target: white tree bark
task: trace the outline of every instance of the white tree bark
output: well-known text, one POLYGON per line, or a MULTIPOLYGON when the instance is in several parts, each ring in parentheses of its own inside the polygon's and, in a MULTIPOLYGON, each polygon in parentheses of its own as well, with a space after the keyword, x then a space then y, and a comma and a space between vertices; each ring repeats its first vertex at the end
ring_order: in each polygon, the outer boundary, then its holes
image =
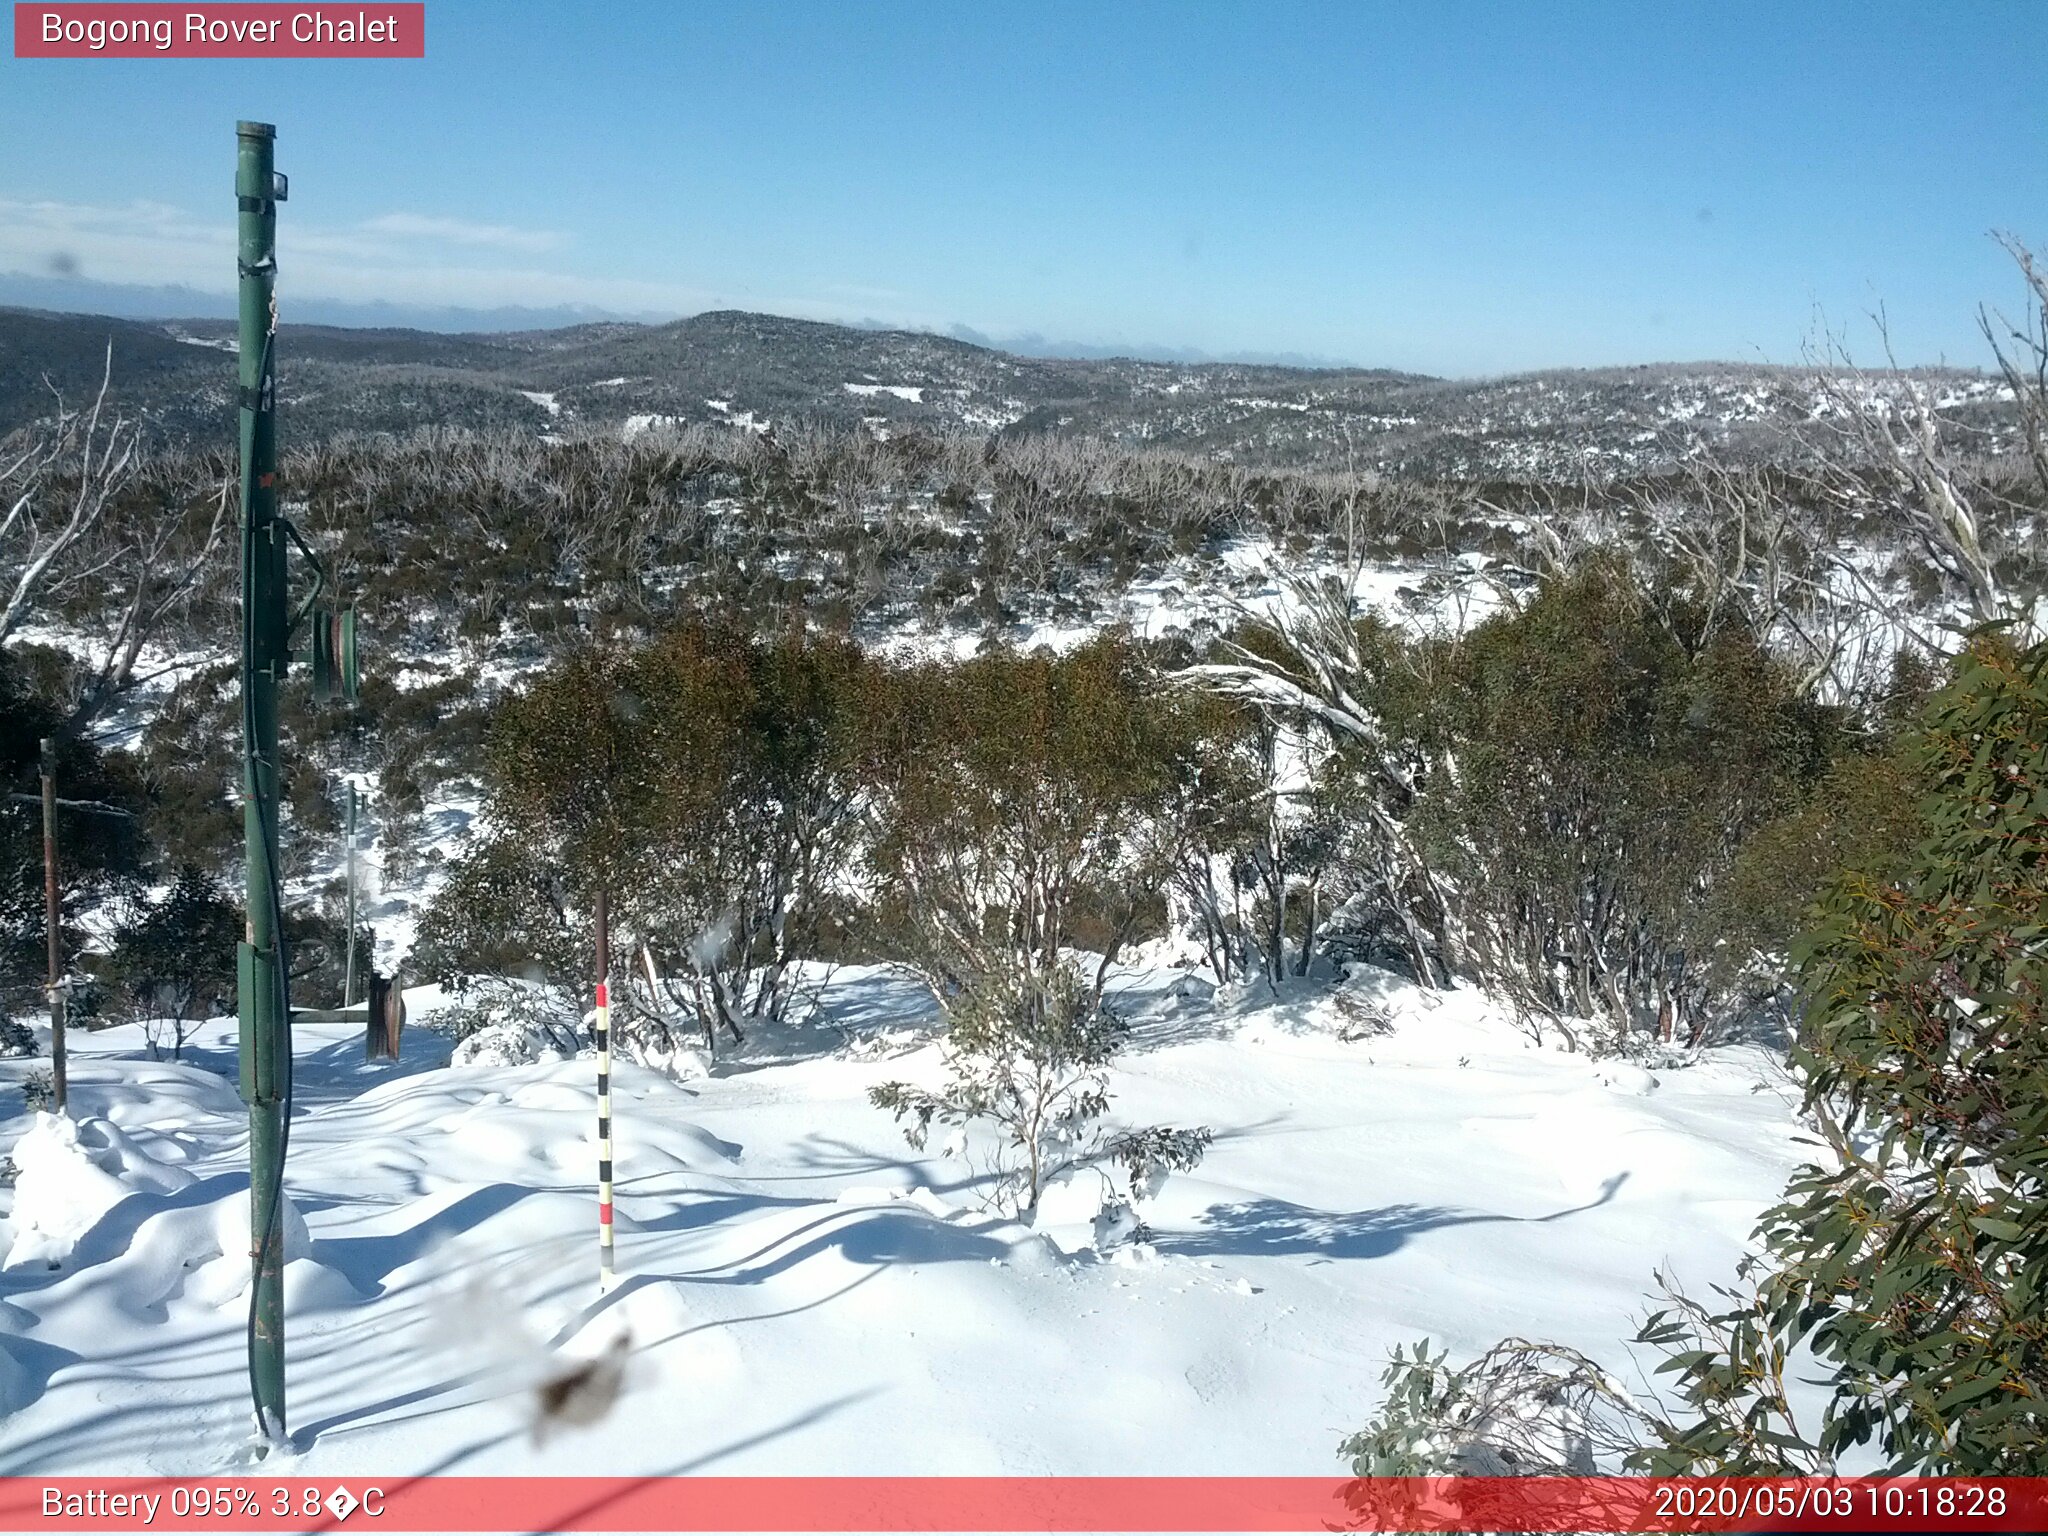
POLYGON ((81 546, 135 470, 138 442, 136 425, 117 415, 102 427, 111 375, 111 341, 97 395, 89 409, 71 412, 61 405, 52 421, 28 429, 0 470, 0 485, 8 499, 4 517, 0 517, 0 584, 5 584, 5 599, 0 601, 0 644, 11 638, 35 606, 57 586, 72 584, 93 572, 65 572, 61 562, 81 546))

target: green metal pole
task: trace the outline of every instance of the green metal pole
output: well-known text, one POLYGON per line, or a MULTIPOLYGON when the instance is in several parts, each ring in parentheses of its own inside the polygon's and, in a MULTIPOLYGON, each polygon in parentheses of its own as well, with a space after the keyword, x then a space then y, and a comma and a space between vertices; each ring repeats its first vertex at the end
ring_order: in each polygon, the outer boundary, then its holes
POLYGON ((279 779, 277 691, 289 661, 285 537, 277 516, 273 336, 277 181, 273 167, 273 126, 243 121, 237 125, 237 195, 239 214, 239 429, 242 550, 246 929, 238 966, 242 1092, 250 1111, 252 1305, 249 1344, 251 1383, 260 1436, 276 1444, 285 1437, 282 1180, 289 1053, 277 886, 279 779))

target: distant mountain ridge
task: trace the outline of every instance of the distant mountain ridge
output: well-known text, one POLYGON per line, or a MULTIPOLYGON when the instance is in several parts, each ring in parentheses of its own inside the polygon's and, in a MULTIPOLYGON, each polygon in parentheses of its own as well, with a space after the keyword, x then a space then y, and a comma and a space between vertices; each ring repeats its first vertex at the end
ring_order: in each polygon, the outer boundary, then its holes
MULTIPOLYGON (((816 423, 881 431, 1066 432, 1244 462, 1344 465, 1453 478, 1564 478, 1655 469, 1712 447, 1768 455, 1786 427, 1812 416, 1820 400, 1811 370, 1730 363, 1555 371, 1462 382, 1383 369, 1025 357, 946 335, 862 328, 739 311, 713 311, 662 325, 603 319, 549 330, 463 333, 285 324, 279 331, 280 396, 286 440, 443 425, 550 433, 642 430, 664 421, 752 426, 816 423)), ((53 386, 74 402, 95 388, 111 341, 117 401, 175 441, 230 441, 235 324, 218 318, 163 322, 0 308, 0 433, 51 410, 53 386)), ((1956 417, 1996 434, 2000 419, 1998 382, 1966 371, 1919 370, 1956 417)))

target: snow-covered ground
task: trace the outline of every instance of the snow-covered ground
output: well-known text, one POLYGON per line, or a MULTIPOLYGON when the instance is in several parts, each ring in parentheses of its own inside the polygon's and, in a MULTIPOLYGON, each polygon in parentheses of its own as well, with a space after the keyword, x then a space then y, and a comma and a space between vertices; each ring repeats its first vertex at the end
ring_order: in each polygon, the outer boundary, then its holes
MULTIPOLYGON (((357 1029, 302 1024, 287 1187, 311 1238, 287 1275, 290 1412, 303 1473, 1337 1473, 1336 1444, 1373 1410, 1387 1351, 1424 1335, 1466 1356, 1511 1332, 1573 1344, 1624 1370, 1654 1265, 1668 1262, 1697 1289, 1727 1276, 1753 1220, 1799 1157, 1789 1087, 1761 1050, 1733 1047, 1657 1072, 1535 1048, 1472 991, 1432 1000, 1380 972, 1344 984, 1389 1005, 1393 1034, 1347 1042, 1328 986, 1216 999, 1170 966, 1123 972, 1114 987, 1139 1028, 1113 1079, 1118 1119, 1212 1127, 1217 1140, 1199 1170, 1170 1179, 1148 1209, 1152 1242, 1093 1251, 1084 1219, 1034 1230, 984 1208, 984 1186, 965 1162, 912 1153, 865 1092, 881 1080, 940 1076, 928 1002, 908 979, 883 969, 841 969, 815 1017, 689 1081, 624 1066, 615 1083, 621 1286, 597 1295, 592 1061, 448 1068, 450 1038, 414 1023, 401 1063, 363 1064, 357 1029), (632 1339, 622 1395, 600 1428, 535 1435, 536 1384, 624 1333, 632 1339)), ((0 1472, 196 1472, 231 1469, 246 1452, 246 1118, 233 1087, 233 1022, 205 1025, 183 1064, 151 1062, 140 1031, 123 1027, 73 1038, 75 1147, 0 1086, 0 1146, 20 1145, 21 1184, 0 1197, 0 1472)), ((0 1062, 9 1086, 36 1063, 0 1062)))
MULTIPOLYGON (((1481 554, 1348 564, 1338 553, 1296 557, 1263 536, 1225 541, 1215 555, 1177 561, 1104 593, 1091 611, 1064 618, 1029 616, 1008 627, 1001 637, 1019 650, 1072 650, 1117 624, 1144 640, 1227 633, 1242 622, 1270 622, 1299 604, 1296 580, 1334 581, 1349 588, 1354 614, 1374 616, 1414 636, 1452 634, 1477 625, 1501 609, 1500 592, 1487 579, 1490 558, 1481 554)), ((893 662, 969 659, 986 646, 984 629, 899 620, 888 626, 855 633, 874 653, 893 662)))

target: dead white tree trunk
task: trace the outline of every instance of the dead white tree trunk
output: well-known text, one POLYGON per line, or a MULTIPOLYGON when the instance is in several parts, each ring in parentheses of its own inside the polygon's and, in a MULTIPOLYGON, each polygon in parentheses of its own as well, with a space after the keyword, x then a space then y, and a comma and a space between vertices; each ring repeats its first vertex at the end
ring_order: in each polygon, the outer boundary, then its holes
POLYGON ((1923 551, 1939 571, 1962 589, 1975 622, 1983 623, 2012 618, 2018 611, 2003 591, 1985 547, 1979 509, 1943 436, 1936 402, 1924 382, 1896 369, 1882 315, 1876 320, 1892 370, 1878 378, 1854 366, 1838 346, 1831 346, 1817 384, 1832 409, 1833 438, 1809 433, 1807 446, 1819 462, 1819 489, 1843 509, 1892 526, 1923 551))
POLYGON ((0 600, 0 644, 10 638, 37 604, 58 587, 72 585, 112 563, 112 558, 85 571, 66 571, 63 562, 82 546, 135 469, 139 436, 135 424, 120 416, 104 421, 111 371, 111 341, 97 394, 89 410, 69 411, 60 402, 54 419, 26 430, 0 467, 0 493, 6 496, 6 512, 0 516, 0 582, 6 593, 0 600))
POLYGON ((1418 921, 1431 932, 1448 968, 1455 971, 1459 946, 1447 891, 1399 813, 1417 792, 1409 769, 1362 694, 1372 679, 1350 606, 1358 572, 1355 567, 1344 580, 1289 573, 1279 578, 1287 597, 1267 615, 1243 614, 1247 620, 1270 631, 1280 643, 1278 656, 1225 641, 1227 660, 1193 666, 1174 674, 1175 680, 1246 702, 1360 748, 1370 765, 1374 791, 1360 802, 1384 849, 1383 877, 1406 929, 1419 980, 1428 984, 1435 979, 1418 921))
POLYGON ((2048 263, 2011 235, 2001 234, 1996 237, 2018 266, 2029 291, 2028 313, 2017 323, 1996 311, 1979 308, 1979 326, 1991 348, 2002 376, 2014 396, 2021 436, 2034 474, 2041 487, 2048 491, 2048 263))

